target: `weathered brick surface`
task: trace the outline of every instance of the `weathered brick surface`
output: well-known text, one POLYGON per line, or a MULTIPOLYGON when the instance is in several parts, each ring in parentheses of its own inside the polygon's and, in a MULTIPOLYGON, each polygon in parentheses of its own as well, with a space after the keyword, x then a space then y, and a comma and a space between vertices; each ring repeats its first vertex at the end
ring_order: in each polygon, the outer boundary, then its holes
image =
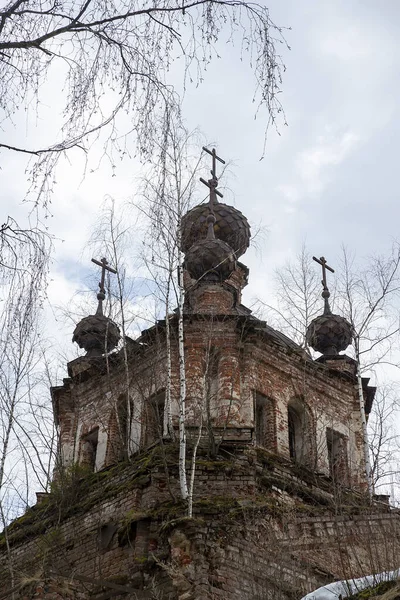
MULTIPOLYGON (((290 405, 301 407, 305 415, 302 434, 308 445, 306 454, 317 472, 329 474, 327 431, 332 430, 343 438, 351 487, 362 487, 366 485, 360 420, 354 373, 350 373, 351 361, 333 361, 331 365, 313 362, 300 350, 283 342, 256 320, 233 314, 186 314, 185 319, 185 354, 187 391, 186 406, 188 427, 197 427, 200 421, 215 430, 217 439, 254 443, 255 406, 257 394, 269 399, 272 408, 265 424, 265 447, 275 449, 278 455, 289 457, 288 409, 290 405)), ((91 362, 84 358, 73 361, 69 367, 70 377, 62 387, 53 390, 57 417, 60 424, 61 454, 66 465, 84 460, 83 438, 98 427, 97 469, 114 462, 121 444, 121 433, 117 415, 117 405, 126 394, 127 380, 122 354, 109 358, 108 365, 101 359, 91 362)), ((160 326, 144 334, 129 358, 129 391, 132 401, 132 450, 138 449, 155 440, 149 433, 152 407, 150 399, 166 388, 166 369, 165 330, 160 326)), ((178 418, 179 378, 175 322, 172 318, 172 418, 176 427, 178 418)))
MULTIPOLYGON (((68 505, 69 489, 59 503, 50 500, 56 519, 38 510, 36 520, 9 528, 14 581, 21 583, 22 575, 31 577, 29 592, 16 591, 16 599, 105 598, 120 585, 147 593, 147 597, 187 600, 213 599, 290 600, 330 580, 398 566, 398 516, 376 504, 360 514, 366 486, 361 430, 354 365, 350 359, 314 363, 300 348, 253 317, 240 303, 240 294, 248 273, 241 265, 223 285, 192 282, 185 276, 188 291, 184 316, 187 430, 189 443, 196 439, 200 422, 202 427, 194 490, 194 519, 182 519, 186 511, 179 500, 177 457, 171 461, 170 445, 165 439, 157 451, 164 423, 154 410, 167 385, 167 364, 164 322, 144 332, 137 342, 129 341, 127 366, 122 352, 101 359, 78 358, 68 365, 68 379, 52 392, 60 439, 60 456, 65 467, 88 465, 99 474, 91 476, 92 486, 68 505), (336 482, 332 480, 332 450, 328 449, 327 432, 332 432, 344 447, 336 482), (131 434, 129 450, 124 443, 124 412, 121 412, 130 394, 131 434), (104 471, 127 453, 137 457, 124 469, 104 471), (147 455, 136 454, 154 445, 158 460, 146 466, 147 455), (352 516, 341 516, 344 509, 352 516)), ((171 401, 173 426, 178 427, 179 372, 176 315, 170 318, 171 338, 171 401)), ((4 590, 11 586, 4 538, 1 547, 0 580, 4 590)), ((136 593, 128 590, 121 598, 136 598, 136 593)), ((62 471, 55 476, 62 490, 62 471)))
MULTIPOLYGON (((106 590, 99 582, 123 585, 150 593, 153 588, 161 598, 181 599, 221 598, 225 600, 274 598, 288 600, 337 577, 348 577, 395 567, 399 558, 399 515, 386 512, 378 505, 369 508, 367 514, 354 513, 345 517, 333 514, 339 509, 332 489, 325 480, 325 509, 318 508, 319 516, 311 517, 323 483, 315 481, 313 485, 298 473, 291 473, 289 461, 277 464, 275 468, 261 456, 261 463, 253 453, 245 453, 232 460, 211 461, 200 455, 196 474, 194 519, 182 519, 183 508, 171 502, 171 492, 178 494, 178 473, 172 461, 169 467, 169 492, 164 469, 161 465, 151 467, 147 479, 135 464, 108 476, 101 474, 89 493, 78 499, 71 515, 56 522, 38 536, 22 523, 9 531, 15 582, 32 579, 28 593, 16 594, 16 599, 58 600, 57 593, 68 599, 87 600, 95 590, 106 590), (303 496, 306 489, 310 500, 306 505, 303 496), (18 541, 17 534, 26 536, 18 541)), ((1 591, 10 585, 5 548, 3 542, 0 572, 1 591)), ((363 498, 354 496, 352 502, 361 504, 363 498)), ((135 598, 134 594, 126 593, 121 598, 135 598)))

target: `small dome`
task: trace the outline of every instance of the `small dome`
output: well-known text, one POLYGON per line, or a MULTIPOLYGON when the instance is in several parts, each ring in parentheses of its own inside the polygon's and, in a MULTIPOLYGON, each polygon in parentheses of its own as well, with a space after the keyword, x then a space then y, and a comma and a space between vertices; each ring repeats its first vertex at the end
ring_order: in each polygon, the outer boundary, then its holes
POLYGON ((350 324, 344 317, 330 313, 321 315, 313 320, 308 327, 306 339, 308 344, 315 350, 325 355, 336 355, 341 351, 345 350, 351 343, 352 339, 352 328, 350 324))
POLYGON ((89 356, 99 356, 110 352, 116 348, 120 338, 120 331, 118 326, 110 319, 101 314, 86 316, 78 323, 74 331, 72 341, 77 343, 80 348, 84 348, 89 356))
MULTIPOLYGON (((216 238, 228 244, 235 253, 236 257, 242 256, 250 244, 250 227, 246 218, 240 211, 233 207, 222 203, 215 203, 213 209, 215 215, 216 221, 214 225, 214 233, 216 238)), ((195 207, 183 216, 181 223, 182 241, 182 251, 187 253, 194 244, 200 240, 205 240, 207 233, 207 218, 209 214, 209 208, 208 204, 203 204, 195 207)))
POLYGON ((192 278, 197 279, 204 276, 209 280, 223 280, 227 278, 235 268, 235 256, 230 246, 225 242, 219 239, 211 239, 207 238, 196 242, 187 250, 185 258, 185 267, 192 278))

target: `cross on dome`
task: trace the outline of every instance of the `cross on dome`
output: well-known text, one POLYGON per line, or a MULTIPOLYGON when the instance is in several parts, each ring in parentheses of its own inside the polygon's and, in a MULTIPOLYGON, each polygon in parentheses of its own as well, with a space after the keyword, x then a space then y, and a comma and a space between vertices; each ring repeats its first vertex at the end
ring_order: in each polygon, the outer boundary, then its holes
POLYGON ((99 291, 97 295, 97 298, 99 302, 96 314, 99 315, 103 314, 102 307, 102 303, 105 298, 105 274, 106 270, 116 275, 117 271, 108 265, 107 259, 103 257, 100 261, 96 259, 92 258, 91 261, 102 268, 101 275, 101 279, 99 283, 99 291))
POLYGON ((333 268, 328 265, 326 259, 322 255, 319 259, 313 256, 314 261, 321 265, 322 269, 322 281, 321 281, 323 288, 322 296, 325 302, 324 314, 330 314, 330 309, 328 299, 330 297, 330 293, 327 284, 326 273, 326 269, 333 273, 335 272, 333 268))
POLYGON ((212 158, 211 179, 207 181, 200 177, 200 181, 210 189, 209 204, 209 214, 207 218, 207 239, 215 239, 214 229, 214 225, 216 221, 214 210, 214 206, 217 201, 216 195, 223 197, 223 195, 216 189, 218 185, 218 179, 216 173, 216 162, 217 160, 223 164, 226 162, 217 155, 214 147, 211 151, 205 147, 202 147, 204 151, 211 155, 212 158))

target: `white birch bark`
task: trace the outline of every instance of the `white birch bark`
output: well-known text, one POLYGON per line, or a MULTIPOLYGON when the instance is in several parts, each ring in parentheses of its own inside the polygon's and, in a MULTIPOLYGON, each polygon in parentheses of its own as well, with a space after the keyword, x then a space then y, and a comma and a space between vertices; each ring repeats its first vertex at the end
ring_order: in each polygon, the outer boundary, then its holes
POLYGON ((171 281, 171 274, 168 280, 166 295, 165 306, 166 318, 165 316, 166 330, 166 350, 167 372, 167 381, 165 399, 164 424, 164 434, 174 439, 174 434, 172 420, 171 397, 172 368, 171 361, 171 346, 170 333, 169 310, 170 289, 171 281))
POLYGON ((200 416, 200 421, 198 433, 192 455, 192 462, 191 466, 189 486, 188 499, 188 517, 192 518, 193 514, 193 496, 195 475, 197 450, 199 445, 202 433, 202 412, 200 416))
POLYGON ((369 450, 368 433, 363 390, 360 364, 359 347, 359 339, 357 335, 354 340, 357 368, 357 383, 359 403, 362 427, 363 441, 363 449, 365 465, 365 471, 367 480, 369 497, 372 498, 374 492, 372 478, 369 450))
MULTIPOLYGON (((181 494, 184 500, 188 500, 188 492, 186 468, 186 433, 185 424, 186 410, 185 406, 186 400, 186 378, 185 367, 184 344, 183 309, 185 292, 183 282, 183 263, 181 251, 179 249, 178 282, 178 286, 179 290, 178 294, 178 349, 179 371, 179 465, 179 478, 181 494)), ((181 248, 180 229, 178 226, 178 248, 181 248)))

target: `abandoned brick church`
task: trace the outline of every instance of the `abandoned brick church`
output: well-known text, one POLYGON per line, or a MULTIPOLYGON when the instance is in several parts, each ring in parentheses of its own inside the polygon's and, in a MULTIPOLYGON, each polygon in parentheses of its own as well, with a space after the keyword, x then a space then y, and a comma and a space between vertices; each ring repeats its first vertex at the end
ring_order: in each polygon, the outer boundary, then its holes
MULTIPOLYGON (((179 310, 144 331, 137 340, 128 339, 121 349, 119 325, 103 315, 105 259, 100 262, 102 269, 97 312, 77 324, 73 338, 87 353, 69 363, 63 386, 52 388, 54 416, 59 432, 59 458, 50 495, 39 494, 38 503, 9 527, 7 535, 0 538, 0 599, 83 600, 129 599, 230 600, 299 600, 306 593, 337 578, 353 577, 398 566, 398 515, 381 499, 369 500, 355 362, 343 353, 351 342, 351 327, 343 317, 331 313, 325 276, 326 262, 320 258, 324 275, 321 314, 308 328, 308 342, 321 355, 316 361, 300 346, 256 317, 240 301, 249 273, 240 259, 250 243, 250 226, 241 211, 218 201, 214 150, 212 176, 208 183, 211 202, 194 207, 181 221, 185 299, 182 313, 185 383, 186 470, 190 474, 193 447, 198 444, 193 491, 193 517, 189 519, 179 491, 178 434, 182 389, 182 355, 179 350, 179 310)), ((369 414, 376 390, 363 379, 364 411, 369 414)))

